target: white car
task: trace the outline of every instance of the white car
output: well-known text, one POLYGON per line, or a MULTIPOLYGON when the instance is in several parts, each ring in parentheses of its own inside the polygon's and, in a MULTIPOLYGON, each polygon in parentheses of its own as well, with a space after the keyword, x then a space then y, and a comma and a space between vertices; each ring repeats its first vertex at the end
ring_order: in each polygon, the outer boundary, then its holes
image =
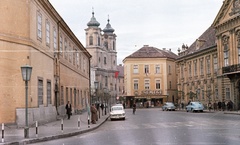
POLYGON ((111 107, 110 118, 111 120, 116 119, 121 119, 125 120, 125 111, 123 106, 121 105, 115 105, 111 107))

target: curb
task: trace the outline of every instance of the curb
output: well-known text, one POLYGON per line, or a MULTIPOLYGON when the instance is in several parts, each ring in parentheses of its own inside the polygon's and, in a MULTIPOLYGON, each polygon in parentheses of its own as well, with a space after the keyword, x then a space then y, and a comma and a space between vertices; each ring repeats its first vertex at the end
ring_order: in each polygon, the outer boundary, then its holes
POLYGON ((82 130, 70 132, 69 133, 65 133, 56 135, 48 136, 37 138, 27 139, 17 142, 16 141, 14 142, 3 143, 3 144, 0 143, 0 145, 23 145, 29 144, 42 142, 46 141, 55 140, 57 139, 70 137, 85 133, 92 131, 98 128, 109 119, 109 116, 107 116, 105 120, 104 120, 99 124, 94 127, 82 130))

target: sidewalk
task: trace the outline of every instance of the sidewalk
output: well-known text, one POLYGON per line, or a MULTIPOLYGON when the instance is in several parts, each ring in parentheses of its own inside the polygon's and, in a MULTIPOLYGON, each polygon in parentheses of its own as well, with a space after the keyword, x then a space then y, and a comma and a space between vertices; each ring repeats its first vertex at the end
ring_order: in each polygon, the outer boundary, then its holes
POLYGON ((109 115, 110 114, 104 115, 102 117, 102 112, 96 124, 91 124, 90 122, 90 126, 88 129, 88 115, 87 111, 86 111, 81 114, 71 116, 70 121, 66 118, 63 119, 63 130, 62 132, 61 126, 62 122, 61 119, 56 121, 41 125, 38 126, 38 134, 36 137, 36 127, 33 127, 29 128, 29 138, 27 139, 24 138, 24 128, 17 128, 16 126, 12 126, 8 125, 4 127, 4 141, 3 143, 1 139, 0 141, 0 145, 22 145, 26 144, 39 142, 68 137, 84 133, 91 131, 97 128, 104 123, 108 119, 109 115), (80 117, 80 129, 78 126, 78 121, 80 117))

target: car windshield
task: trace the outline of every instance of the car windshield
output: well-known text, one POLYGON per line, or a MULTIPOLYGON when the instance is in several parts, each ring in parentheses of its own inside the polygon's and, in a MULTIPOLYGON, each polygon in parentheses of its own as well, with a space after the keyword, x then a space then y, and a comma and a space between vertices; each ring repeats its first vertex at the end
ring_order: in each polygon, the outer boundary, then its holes
POLYGON ((166 105, 171 106, 173 106, 173 103, 166 103, 166 105))
POLYGON ((112 111, 121 110, 123 110, 123 108, 119 106, 115 106, 117 107, 112 107, 112 111))

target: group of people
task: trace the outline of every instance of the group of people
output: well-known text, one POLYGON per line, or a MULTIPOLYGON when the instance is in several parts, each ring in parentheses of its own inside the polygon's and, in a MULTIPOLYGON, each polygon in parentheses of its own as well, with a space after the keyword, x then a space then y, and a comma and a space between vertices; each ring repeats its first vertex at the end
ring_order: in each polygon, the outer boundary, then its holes
POLYGON ((230 99, 230 101, 226 103, 225 101, 214 102, 213 105, 209 100, 208 107, 208 108, 210 112, 212 108, 214 111, 220 110, 218 111, 223 111, 227 110, 228 111, 232 111, 233 109, 233 103, 230 99))
MULTIPOLYGON (((90 111, 88 112, 91 112, 91 122, 92 124, 96 124, 96 121, 98 121, 98 115, 97 113, 100 108, 102 109, 102 113, 103 112, 104 106, 104 104, 92 104, 90 108, 90 111)), ((72 114, 72 106, 70 102, 69 100, 65 107, 68 120, 69 118, 70 120, 70 118, 72 114)))

